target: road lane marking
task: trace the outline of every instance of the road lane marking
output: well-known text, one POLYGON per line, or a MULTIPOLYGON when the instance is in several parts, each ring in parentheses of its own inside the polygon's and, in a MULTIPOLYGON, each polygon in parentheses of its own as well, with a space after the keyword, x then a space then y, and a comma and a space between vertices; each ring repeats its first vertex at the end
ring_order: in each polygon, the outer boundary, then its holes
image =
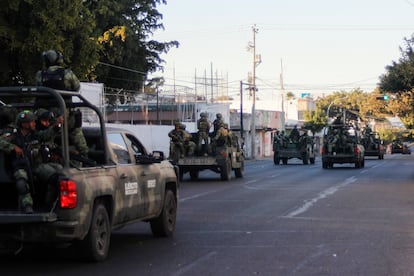
POLYGON ((208 260, 212 257, 218 253, 215 251, 213 251, 201 257, 190 263, 183 266, 174 273, 169 275, 177 276, 186 274, 192 270, 198 265, 208 260))
POLYGON ((217 190, 213 190, 213 191, 204 192, 204 193, 195 194, 195 195, 183 198, 180 198, 179 202, 181 202, 197 198, 207 195, 217 192, 217 190))
POLYGON ((288 218, 292 218, 307 211, 308 210, 316 203, 320 200, 325 198, 336 193, 339 189, 344 187, 358 180, 355 176, 351 176, 353 177, 348 178, 343 182, 337 185, 324 190, 324 191, 320 192, 316 197, 306 201, 305 204, 282 217, 288 218))

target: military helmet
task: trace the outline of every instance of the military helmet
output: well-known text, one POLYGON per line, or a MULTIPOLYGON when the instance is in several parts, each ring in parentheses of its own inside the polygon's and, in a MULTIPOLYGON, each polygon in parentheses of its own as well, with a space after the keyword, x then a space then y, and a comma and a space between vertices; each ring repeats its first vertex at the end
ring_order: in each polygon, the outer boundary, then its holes
POLYGON ((180 121, 175 121, 174 125, 177 126, 179 126, 180 128, 181 124, 180 121))
POLYGON ((63 56, 59 51, 53 50, 49 50, 44 52, 43 51, 42 55, 46 64, 46 66, 50 66, 62 64, 63 62, 63 56))
POLYGON ((21 123, 35 121, 36 119, 36 117, 33 112, 25 110, 25 111, 20 112, 17 116, 16 123, 19 127, 21 124, 21 123))
POLYGON ((200 113, 200 117, 207 117, 207 114, 205 112, 201 112, 203 113, 200 113))
POLYGON ((42 108, 41 108, 37 110, 36 110, 35 114, 38 119, 51 120, 53 117, 54 119, 54 113, 46 109, 42 108))
POLYGON ((221 113, 217 113, 216 116, 217 119, 222 119, 222 114, 221 113))

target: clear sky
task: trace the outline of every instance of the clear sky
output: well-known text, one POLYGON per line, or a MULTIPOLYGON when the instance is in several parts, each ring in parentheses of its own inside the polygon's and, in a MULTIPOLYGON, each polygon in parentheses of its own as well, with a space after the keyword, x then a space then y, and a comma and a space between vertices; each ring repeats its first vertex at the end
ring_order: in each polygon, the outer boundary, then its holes
POLYGON ((162 5, 157 8, 163 15, 164 31, 156 31, 154 38, 159 41, 177 40, 180 44, 179 48, 170 50, 169 54, 161 56, 166 60, 164 76, 168 84, 172 84, 174 78, 176 84, 194 87, 194 74, 203 77, 205 73, 210 76, 212 63, 213 72, 228 79, 229 95, 238 93, 240 80, 247 81, 248 73, 252 71, 253 55, 246 48, 253 39, 252 25, 256 25, 256 54, 260 54, 262 62, 256 67, 258 94, 279 89, 280 83, 281 64, 283 64, 283 77, 285 89, 296 93, 310 92, 316 94, 358 88, 370 93, 379 81, 379 76, 385 73, 385 67, 401 57, 399 47, 404 45, 404 38, 410 38, 414 32, 414 0, 253 0, 167 0, 167 5, 162 5))

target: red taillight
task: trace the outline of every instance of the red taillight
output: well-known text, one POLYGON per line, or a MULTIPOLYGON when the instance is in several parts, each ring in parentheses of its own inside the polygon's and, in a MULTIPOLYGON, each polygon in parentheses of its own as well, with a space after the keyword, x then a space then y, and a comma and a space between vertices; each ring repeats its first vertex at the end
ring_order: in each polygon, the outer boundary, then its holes
POLYGON ((76 183, 72 180, 61 180, 60 183, 60 207, 66 209, 71 209, 76 207, 77 203, 77 198, 76 183))
POLYGON ((321 151, 321 155, 325 155, 325 147, 322 147, 321 151))
POLYGON ((359 148, 356 146, 355 145, 354 152, 356 154, 360 153, 359 152, 359 148))

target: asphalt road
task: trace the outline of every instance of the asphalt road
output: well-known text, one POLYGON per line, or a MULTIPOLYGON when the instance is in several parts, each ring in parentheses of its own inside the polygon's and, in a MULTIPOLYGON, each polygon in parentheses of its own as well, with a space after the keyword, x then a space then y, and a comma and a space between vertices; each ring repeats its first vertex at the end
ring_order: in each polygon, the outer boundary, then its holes
POLYGON ((219 180, 219 175, 209 171, 201 172, 199 181, 191 181, 186 175, 181 185, 179 210, 175 235, 172 239, 161 239, 152 237, 149 225, 144 223, 133 224, 113 233, 109 257, 104 263, 86 263, 79 261, 71 249, 39 248, 28 248, 16 257, 2 256, 0 260, 0 275, 209 275, 414 275, 414 155, 385 155, 384 161, 370 158, 365 161, 365 168, 356 170, 352 164, 337 165, 332 169, 322 169, 320 158, 312 165, 302 165, 300 160, 290 160, 288 165, 275 166, 271 160, 247 161, 244 178, 224 182, 219 180))

